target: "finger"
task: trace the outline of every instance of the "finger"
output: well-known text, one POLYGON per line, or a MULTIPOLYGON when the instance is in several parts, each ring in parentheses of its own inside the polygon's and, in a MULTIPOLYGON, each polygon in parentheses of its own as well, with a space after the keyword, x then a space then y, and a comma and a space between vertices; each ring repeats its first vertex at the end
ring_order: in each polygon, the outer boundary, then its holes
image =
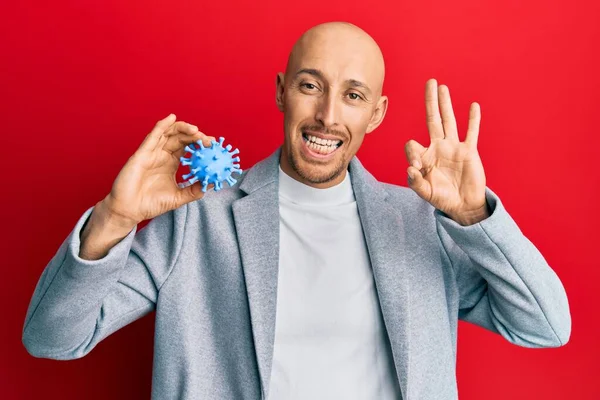
POLYGON ((408 183, 409 187, 415 191, 419 196, 427 201, 431 198, 431 186, 429 182, 425 180, 421 172, 416 168, 410 165, 407 170, 408 176, 408 183))
POLYGON ((470 146, 477 147, 481 117, 481 113, 480 106, 477 102, 472 103, 470 108, 468 128, 466 137, 465 142, 470 146))
POLYGON ((444 132, 440 114, 439 111, 437 89, 437 82, 434 78, 427 81, 425 88, 425 95, 426 117, 427 126, 431 139, 444 139, 444 132))
POLYGON ((159 142, 165 131, 175 123, 176 119, 176 115, 172 113, 165 118, 157 122, 154 127, 151 131, 146 137, 140 146, 140 148, 148 150, 153 150, 159 142))
POLYGON ((209 147, 211 145, 212 141, 216 140, 215 137, 205 135, 203 132, 199 131, 194 134, 188 134, 187 132, 181 133, 176 134, 169 136, 167 142, 164 144, 163 149, 164 150, 179 157, 185 152, 185 147, 190 144, 195 142, 202 141, 202 143, 205 147, 209 147))
POLYGON ((173 135, 182 134, 193 135, 198 132, 198 127, 194 125, 187 123, 183 121, 178 121, 173 124, 164 132, 164 136, 168 137, 173 135))
POLYGON ((409 140, 404 147, 407 160, 410 165, 420 170, 423 166, 423 155, 427 149, 420 144, 414 140, 409 140))
POLYGON ((161 131, 163 132, 173 124, 176 120, 176 115, 172 113, 165 118, 157 122, 153 131, 161 131))
POLYGON ((446 85, 440 85, 438 88, 438 96, 443 127, 445 138, 457 141, 459 141, 457 125, 451 101, 449 90, 446 85))

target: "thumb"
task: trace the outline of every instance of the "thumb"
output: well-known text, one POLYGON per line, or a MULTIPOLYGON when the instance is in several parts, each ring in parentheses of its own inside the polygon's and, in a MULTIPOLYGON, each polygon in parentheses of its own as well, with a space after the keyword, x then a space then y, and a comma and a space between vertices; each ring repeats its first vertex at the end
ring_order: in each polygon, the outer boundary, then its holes
POLYGON ((409 187, 415 191, 420 197, 428 201, 431 196, 431 186, 429 182, 425 180, 420 170, 413 166, 409 166, 407 170, 408 176, 408 181, 409 187))
MULTIPOLYGON (((179 188, 179 196, 178 207, 186 204, 193 201, 198 200, 203 198, 205 194, 202 190, 202 183, 198 181, 190 185, 189 182, 183 182, 178 184, 179 188)), ((210 189, 212 185, 207 186, 207 191, 210 189)))

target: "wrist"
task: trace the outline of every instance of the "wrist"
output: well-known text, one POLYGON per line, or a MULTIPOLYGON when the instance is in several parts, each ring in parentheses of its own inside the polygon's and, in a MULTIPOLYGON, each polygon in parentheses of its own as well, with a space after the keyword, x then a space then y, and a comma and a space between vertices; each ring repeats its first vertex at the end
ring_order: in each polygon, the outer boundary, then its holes
POLYGON ((120 211, 113 197, 109 194, 102 200, 96 204, 94 211, 98 210, 98 216, 100 220, 102 220, 107 229, 110 229, 120 231, 130 231, 141 222, 136 219, 131 217, 120 211))
POLYGON ((137 224, 130 220, 121 218, 119 215, 112 213, 107 204, 102 200, 96 204, 89 218, 80 234, 80 247, 79 256, 84 259, 91 260, 97 260, 106 256, 110 249, 118 243, 132 231, 137 224))
POLYGON ((484 205, 476 210, 472 210, 458 213, 454 214, 448 214, 449 217, 460 225, 465 226, 473 225, 482 221, 489 217, 491 214, 491 210, 486 200, 484 205))

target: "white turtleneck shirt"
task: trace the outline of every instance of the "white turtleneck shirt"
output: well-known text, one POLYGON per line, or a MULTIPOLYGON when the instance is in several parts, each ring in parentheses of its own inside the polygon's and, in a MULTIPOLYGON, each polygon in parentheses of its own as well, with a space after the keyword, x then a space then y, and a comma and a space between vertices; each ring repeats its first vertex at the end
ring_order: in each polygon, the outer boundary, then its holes
POLYGON ((348 170, 342 183, 330 188, 316 189, 297 181, 279 169, 280 240, 275 339, 268 400, 308 399, 381 400, 401 398, 388 338, 381 313, 368 253, 348 170))

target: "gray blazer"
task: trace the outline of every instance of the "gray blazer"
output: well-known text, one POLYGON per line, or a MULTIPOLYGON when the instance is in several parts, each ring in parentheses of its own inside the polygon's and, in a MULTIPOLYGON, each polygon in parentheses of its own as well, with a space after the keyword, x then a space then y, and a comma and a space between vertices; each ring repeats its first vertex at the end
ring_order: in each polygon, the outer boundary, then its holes
MULTIPOLYGON (((74 359, 84 356, 109 334, 156 309, 152 399, 265 399, 268 392, 274 343, 279 246, 278 168, 280 149, 245 173, 238 186, 207 194, 204 198, 157 217, 137 233, 135 229, 100 260, 89 261, 79 258, 79 235, 93 208, 87 209, 45 269, 32 296, 25 323, 22 341, 32 356, 56 359, 74 359)), ((521 232, 496 195, 487 187, 485 193, 493 214, 478 224, 462 227, 416 195, 411 189, 379 182, 354 157, 349 168, 370 257, 383 317, 389 336, 399 384, 405 400, 457 399, 456 348, 458 319, 466 320, 499 334, 515 345, 530 347, 554 347, 564 345, 570 337, 571 322, 568 301, 562 283, 539 252, 521 232)))

